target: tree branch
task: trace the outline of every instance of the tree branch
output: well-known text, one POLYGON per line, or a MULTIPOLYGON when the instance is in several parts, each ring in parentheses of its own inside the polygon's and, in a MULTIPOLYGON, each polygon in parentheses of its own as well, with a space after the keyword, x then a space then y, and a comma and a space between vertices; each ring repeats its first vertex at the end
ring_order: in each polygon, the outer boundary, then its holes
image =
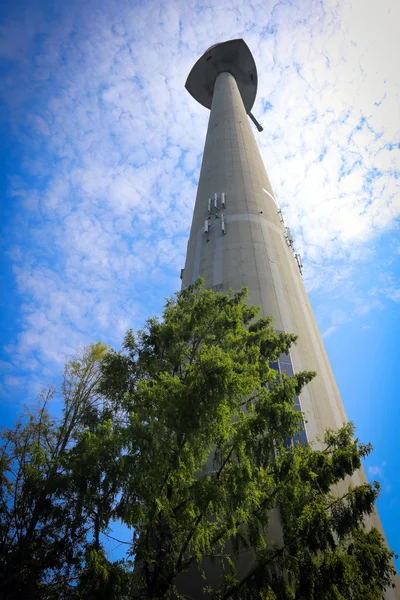
POLYGON ((279 555, 283 553, 285 547, 283 547, 276 551, 275 551, 273 555, 268 559, 266 559, 260 563, 259 563, 254 567, 249 572, 242 580, 232 587, 224 594, 220 600, 228 600, 241 589, 245 585, 247 584, 258 570, 263 569, 269 564, 275 560, 279 555))

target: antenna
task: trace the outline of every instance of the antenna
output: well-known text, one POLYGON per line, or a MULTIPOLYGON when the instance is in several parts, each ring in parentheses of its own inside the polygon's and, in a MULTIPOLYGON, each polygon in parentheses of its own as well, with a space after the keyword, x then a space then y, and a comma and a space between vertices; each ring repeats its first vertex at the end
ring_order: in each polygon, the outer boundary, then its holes
POLYGON ((261 132, 263 131, 263 127, 261 125, 250 111, 248 114, 251 120, 254 124, 259 132, 261 132))
POLYGON ((303 266, 302 262, 301 257, 299 253, 296 253, 295 256, 298 266, 300 273, 301 275, 302 273, 303 266))

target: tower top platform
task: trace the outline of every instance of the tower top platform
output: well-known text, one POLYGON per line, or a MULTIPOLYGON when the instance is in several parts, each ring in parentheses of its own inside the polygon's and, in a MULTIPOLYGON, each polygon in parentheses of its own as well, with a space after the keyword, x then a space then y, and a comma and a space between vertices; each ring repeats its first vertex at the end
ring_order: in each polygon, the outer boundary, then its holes
POLYGON ((258 80, 256 66, 252 53, 243 39, 235 39, 211 46, 194 65, 187 79, 185 86, 189 93, 201 104, 210 110, 216 77, 223 72, 231 73, 235 77, 247 114, 251 111, 256 97, 258 80))

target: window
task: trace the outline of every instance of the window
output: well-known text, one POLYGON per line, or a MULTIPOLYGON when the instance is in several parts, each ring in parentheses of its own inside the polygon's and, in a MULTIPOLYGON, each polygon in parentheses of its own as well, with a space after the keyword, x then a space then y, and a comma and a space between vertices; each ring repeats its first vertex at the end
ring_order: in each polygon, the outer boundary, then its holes
MULTIPOLYGON (((278 361, 270 363, 270 367, 275 370, 282 374, 284 374, 289 377, 293 375, 294 371, 290 355, 285 354, 281 353, 279 357, 278 361)), ((291 438, 288 438, 285 442, 285 447, 289 447, 298 443, 305 445, 308 442, 303 421, 301 430, 297 434, 291 438)), ((296 412, 301 412, 301 407, 300 398, 297 396, 295 396, 294 403, 294 408, 296 412)), ((281 333, 278 329, 277 334, 281 333)))

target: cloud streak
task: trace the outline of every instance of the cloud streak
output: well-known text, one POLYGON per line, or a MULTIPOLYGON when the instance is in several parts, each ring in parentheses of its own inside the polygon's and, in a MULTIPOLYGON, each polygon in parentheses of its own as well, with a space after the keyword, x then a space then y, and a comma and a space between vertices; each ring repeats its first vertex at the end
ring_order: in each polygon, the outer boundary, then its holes
MULTIPOLYGON (((33 372, 59 362, 77 347, 99 337, 117 344, 128 326, 138 327, 146 316, 159 311, 163 297, 179 287, 179 269, 183 265, 208 115, 184 90, 185 79, 194 61, 209 45, 228 38, 243 37, 255 54, 260 84, 255 113, 263 123, 265 134, 257 137, 272 184, 302 254, 308 288, 316 292, 329 289, 335 294, 345 284, 350 287, 356 266, 366 258, 375 237, 394 227, 400 211, 400 135, 395 116, 399 107, 398 78, 390 59, 398 53, 395 6, 389 16, 381 6, 371 17, 381 23, 371 36, 370 23, 357 17, 366 7, 358 0, 346 8, 337 2, 218 2, 217 7, 176 1, 164 3, 85 3, 59 7, 54 15, 30 9, 11 18, 0 31, 0 56, 8 65, 4 76, 3 107, 23 156, 20 170, 10 176, 9 197, 15 208, 13 227, 6 238, 11 248, 9 255, 21 300, 20 333, 9 346, 11 370, 33 372)), ((398 301, 398 290, 393 282, 387 296, 398 301)), ((341 324, 332 321, 324 335, 332 333, 341 324)))

